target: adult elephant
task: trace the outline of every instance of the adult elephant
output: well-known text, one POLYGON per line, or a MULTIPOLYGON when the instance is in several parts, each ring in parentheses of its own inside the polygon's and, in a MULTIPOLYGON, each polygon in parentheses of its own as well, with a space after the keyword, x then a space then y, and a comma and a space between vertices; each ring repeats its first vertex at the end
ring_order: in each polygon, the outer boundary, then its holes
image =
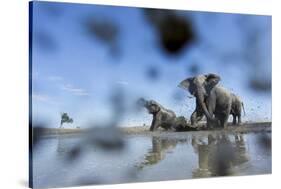
POLYGON ((204 114, 207 119, 207 127, 211 127, 216 121, 221 127, 226 127, 230 112, 231 112, 231 101, 232 103, 231 93, 223 87, 217 85, 221 79, 220 80, 220 76, 210 73, 212 74, 200 75, 196 75, 198 76, 188 78, 179 83, 179 87, 189 91, 192 95, 196 97, 196 109, 191 116, 191 120, 195 120, 199 118, 200 119, 204 114))

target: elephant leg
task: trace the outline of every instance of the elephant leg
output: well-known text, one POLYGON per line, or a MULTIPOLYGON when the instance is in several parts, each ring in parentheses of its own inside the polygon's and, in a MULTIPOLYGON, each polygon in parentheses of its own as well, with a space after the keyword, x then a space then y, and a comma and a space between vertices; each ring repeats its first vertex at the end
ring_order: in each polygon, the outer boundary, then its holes
POLYGON ((148 130, 153 131, 155 130, 155 126, 157 121, 156 119, 156 115, 153 115, 153 118, 150 129, 148 130))
POLYGON ((221 122, 221 126, 224 128, 226 128, 228 123, 228 119, 231 112, 231 103, 229 103, 229 105, 226 110, 222 113, 221 122))
POLYGON ((156 123, 152 125, 151 124, 150 131, 154 131, 160 127, 160 124, 157 123, 157 120, 156 123))
POLYGON ((213 128, 213 121, 207 118, 207 128, 213 128))
POLYGON ((207 118, 207 128, 214 128, 214 125, 217 124, 218 120, 216 118, 215 122, 214 120, 211 120, 207 118))
POLYGON ((158 124, 155 124, 154 129, 155 130, 156 130, 162 125, 158 124))
POLYGON ((154 131, 155 128, 153 124, 151 125, 149 130, 152 131, 154 131))
POLYGON ((229 115, 230 114, 224 114, 223 115, 222 114, 220 118, 221 126, 224 128, 228 127, 227 126, 229 115))
POLYGON ((215 121, 212 121, 212 125, 214 126, 215 124, 215 127, 220 127, 221 123, 221 115, 217 114, 215 114, 215 121))
POLYGON ((233 116, 233 120, 232 124, 235 125, 236 125, 236 123, 237 119, 236 121, 237 116, 235 114, 231 115, 233 116))
POLYGON ((238 114, 238 125, 241 125, 242 123, 241 118, 241 114, 238 114))
MULTIPOLYGON (((211 120, 207 118, 207 127, 209 128, 213 128, 216 123, 217 125, 218 120, 216 116, 215 115, 215 119, 213 120, 211 120)), ((212 107, 211 109, 211 107, 207 108, 209 109, 209 113, 212 118, 214 114, 212 107)))

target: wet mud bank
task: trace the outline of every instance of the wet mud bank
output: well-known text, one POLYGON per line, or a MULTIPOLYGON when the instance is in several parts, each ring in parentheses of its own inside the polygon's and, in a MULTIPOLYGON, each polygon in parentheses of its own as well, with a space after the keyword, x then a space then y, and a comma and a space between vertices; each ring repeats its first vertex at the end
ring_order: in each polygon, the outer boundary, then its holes
POLYGON ((182 131, 178 132, 170 131, 158 130, 153 132, 149 131, 149 127, 139 127, 121 128, 121 130, 124 134, 133 135, 148 135, 153 136, 175 134, 180 135, 186 133, 207 133, 205 134, 212 133, 219 133, 223 132, 230 133, 239 133, 260 132, 271 132, 271 128, 272 124, 271 122, 256 122, 254 123, 246 123, 238 126, 234 126, 230 125, 225 129, 222 128, 206 129, 202 127, 204 125, 200 125, 199 128, 194 128, 187 131, 182 131))

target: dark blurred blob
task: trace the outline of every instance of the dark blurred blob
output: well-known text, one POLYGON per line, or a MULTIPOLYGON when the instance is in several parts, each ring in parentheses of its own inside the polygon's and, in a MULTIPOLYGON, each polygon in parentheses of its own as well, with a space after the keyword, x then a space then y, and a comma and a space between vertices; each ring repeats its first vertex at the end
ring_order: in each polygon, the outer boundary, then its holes
POLYGON ((160 68, 153 66, 149 66, 151 67, 147 67, 146 74, 146 76, 149 80, 154 81, 158 80, 159 79, 161 75, 160 70, 160 68))
POLYGON ((89 130, 87 136, 87 140, 89 143, 94 145, 100 149, 104 150, 105 151, 120 151, 124 149, 126 145, 123 134, 121 132, 118 128, 113 128, 109 126, 105 127, 94 127, 93 129, 89 130))
POLYGON ((269 153, 271 154, 272 145, 271 134, 267 133, 263 132, 265 133, 262 133, 258 134, 258 144, 265 153, 269 153))
POLYGON ((89 17, 87 18, 86 18, 84 23, 85 23, 86 30, 89 36, 89 37, 97 39, 103 43, 107 46, 108 46, 109 52, 112 56, 116 57, 120 55, 121 51, 118 42, 119 33, 119 29, 118 27, 112 20, 103 18, 99 19, 89 17))
POLYGON ((48 134, 44 128, 46 125, 43 123, 34 123, 36 124, 30 123, 31 125, 32 131, 31 136, 28 137, 31 137, 32 141, 32 146, 34 150, 37 150, 40 145, 40 143, 45 134, 48 134))
POLYGON ((146 102, 144 98, 142 97, 140 97, 136 99, 133 103, 131 110, 132 111, 136 114, 137 113, 138 113, 143 110, 144 105, 145 107, 146 102))
POLYGON ((66 158, 67 161, 70 162, 71 162, 78 159, 80 156, 81 158, 82 152, 82 148, 80 146, 76 146, 72 148, 71 147, 70 151, 68 151, 66 158))
POLYGON ((101 184, 103 183, 101 179, 94 177, 90 176, 92 175, 89 175, 85 176, 81 176, 81 177, 77 179, 76 184, 77 186, 92 185, 96 185, 101 184))
POLYGON ((199 74, 200 70, 200 68, 197 62, 194 63, 189 66, 188 67, 188 71, 189 73, 187 74, 195 75, 199 74))
POLYGON ((124 114, 126 110, 126 93, 123 88, 119 87, 114 87, 109 97, 109 102, 111 103, 113 112, 113 115, 111 123, 112 126, 117 126, 118 123, 124 114))
POLYGON ((262 76, 258 78, 251 78, 249 81, 249 86, 253 91, 258 92, 269 92, 270 94, 271 90, 271 80, 266 78, 262 76))
POLYGON ((55 52, 59 50, 58 44, 54 37, 51 34, 51 33, 46 30, 42 31, 38 31, 34 33, 34 41, 38 46, 39 49, 45 52, 55 52))
POLYGON ((146 104, 146 100, 142 97, 140 98, 136 101, 136 105, 140 107, 142 107, 146 104))
POLYGON ((112 57, 116 58, 120 58, 122 54, 121 48, 119 47, 118 43, 114 43, 116 44, 111 45, 109 49, 109 53, 112 57))
POLYGON ((62 162, 69 164, 79 163, 80 161, 79 159, 84 157, 84 155, 92 151, 92 152, 101 151, 109 153, 115 152, 119 153, 126 149, 126 143, 123 135, 119 129, 115 128, 110 125, 102 125, 104 126, 99 125, 99 126, 96 125, 84 130, 80 133, 78 133, 79 140, 75 143, 71 145, 67 142, 67 136, 62 135, 58 136, 58 141, 57 152, 63 157, 62 162))
POLYGON ((98 38, 100 40, 105 43, 111 44, 115 43, 118 35, 118 30, 116 25, 112 22, 108 20, 98 20, 93 18, 89 18, 86 22, 86 26, 89 33, 91 35, 94 37, 98 38))
POLYGON ((44 6, 41 6, 43 11, 45 11, 49 17, 54 17, 52 18, 57 19, 63 15, 65 10, 64 11, 64 6, 61 6, 58 4, 54 6, 54 5, 46 3, 44 6))
POLYGON ((177 12, 172 10, 147 9, 143 9, 145 15, 148 20, 156 30, 158 39, 161 47, 164 51, 166 53, 170 55, 180 55, 184 48, 191 45, 195 40, 195 34, 191 20, 177 14, 177 12))

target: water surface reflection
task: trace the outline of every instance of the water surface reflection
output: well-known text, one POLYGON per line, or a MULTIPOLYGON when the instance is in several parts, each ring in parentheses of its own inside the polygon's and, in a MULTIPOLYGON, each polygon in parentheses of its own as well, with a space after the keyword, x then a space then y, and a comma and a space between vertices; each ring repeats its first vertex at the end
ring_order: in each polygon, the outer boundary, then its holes
POLYGON ((34 186, 38 188, 47 187, 52 187, 71 186, 89 184, 106 184, 130 182, 158 181, 163 180, 196 178, 231 175, 267 174, 271 172, 271 146, 266 145, 262 142, 265 138, 271 141, 271 133, 251 133, 245 134, 237 133, 233 134, 218 132, 195 132, 191 133, 161 133, 154 136, 147 136, 135 135, 125 136, 126 148, 120 151, 106 151, 94 146, 87 144, 81 144, 81 136, 63 136, 44 139, 41 146, 40 150, 34 152, 34 162, 33 166, 34 174, 34 186), (83 151, 79 148, 83 146, 83 151))

